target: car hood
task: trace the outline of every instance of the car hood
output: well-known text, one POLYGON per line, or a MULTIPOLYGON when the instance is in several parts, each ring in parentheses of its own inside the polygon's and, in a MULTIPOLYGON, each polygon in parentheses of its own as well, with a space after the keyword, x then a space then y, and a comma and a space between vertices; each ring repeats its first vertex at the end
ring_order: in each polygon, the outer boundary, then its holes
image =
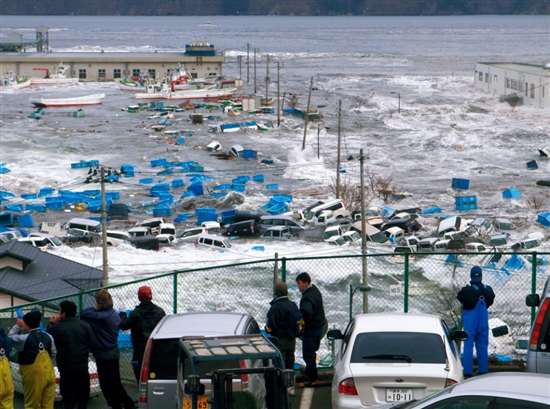
POLYGON ((450 373, 449 371, 445 370, 447 364, 419 364, 397 363, 383 363, 379 364, 375 363, 355 363, 350 365, 350 370, 353 377, 356 389, 362 404, 367 405, 381 404, 386 402, 386 388, 413 389, 413 399, 419 399, 427 395, 431 394, 444 388, 446 380, 450 373))

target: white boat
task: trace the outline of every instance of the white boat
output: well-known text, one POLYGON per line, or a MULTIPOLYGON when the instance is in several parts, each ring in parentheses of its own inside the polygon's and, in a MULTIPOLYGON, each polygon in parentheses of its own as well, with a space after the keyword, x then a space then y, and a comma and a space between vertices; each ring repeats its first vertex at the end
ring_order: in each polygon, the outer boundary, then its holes
POLYGON ((34 68, 34 70, 42 70, 46 72, 46 76, 43 78, 39 78, 31 77, 31 85, 47 85, 70 84, 76 83, 79 81, 78 77, 72 78, 67 76, 66 74, 70 67, 66 65, 60 64, 57 69, 56 74, 50 75, 50 70, 47 68, 34 68))
POLYGON ((16 75, 11 71, 7 71, 3 73, 3 78, 2 85, 4 90, 7 89, 20 89, 28 87, 32 86, 31 85, 31 81, 32 80, 28 79, 24 81, 19 81, 16 75))
POLYGON ((141 99, 157 99, 180 100, 205 99, 212 99, 229 98, 233 96, 237 90, 237 88, 218 88, 214 85, 207 86, 198 89, 180 90, 172 91, 168 85, 164 84, 163 88, 159 91, 148 92, 144 93, 136 93, 134 98, 141 99))
POLYGON ((55 98, 49 99, 45 98, 37 99, 31 99, 30 102, 36 106, 41 108, 46 107, 54 107, 77 106, 81 106, 94 105, 101 104, 105 94, 94 94, 92 95, 69 98, 55 98))

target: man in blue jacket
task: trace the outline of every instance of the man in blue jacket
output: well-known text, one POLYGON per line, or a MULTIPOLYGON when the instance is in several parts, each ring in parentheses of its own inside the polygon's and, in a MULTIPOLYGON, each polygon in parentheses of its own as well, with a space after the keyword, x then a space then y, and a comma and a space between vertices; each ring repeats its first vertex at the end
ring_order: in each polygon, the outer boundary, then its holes
POLYGON ((478 374, 483 374, 488 372, 488 340, 489 334, 488 313, 488 309, 494 302, 495 295, 491 287, 482 283, 482 270, 478 265, 471 268, 470 277, 470 284, 462 288, 457 294, 457 298, 461 303, 463 307, 463 311, 462 315, 464 324, 464 329, 468 334, 468 339, 464 342, 463 363, 464 376, 469 377, 473 375, 473 348, 475 343, 478 363, 478 374))
POLYGON ((121 321, 120 317, 113 308, 113 301, 111 295, 105 290, 100 290, 95 296, 97 307, 90 307, 81 312, 81 319, 89 324, 94 332, 96 339, 96 345, 92 348, 92 352, 95 358, 99 377, 100 387, 107 401, 108 405, 114 409, 134 409, 134 403, 125 390, 121 382, 120 375, 119 361, 120 353, 117 340, 121 321))

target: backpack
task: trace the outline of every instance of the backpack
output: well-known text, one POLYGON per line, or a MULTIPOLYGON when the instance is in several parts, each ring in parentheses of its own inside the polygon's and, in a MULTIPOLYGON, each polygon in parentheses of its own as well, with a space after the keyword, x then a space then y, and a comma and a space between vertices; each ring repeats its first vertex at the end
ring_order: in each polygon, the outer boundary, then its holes
POLYGON ((280 306, 283 311, 288 312, 288 319, 286 329, 288 336, 292 338, 301 337, 303 336, 305 328, 305 322, 302 313, 294 302, 292 302, 292 311, 282 304, 280 306))

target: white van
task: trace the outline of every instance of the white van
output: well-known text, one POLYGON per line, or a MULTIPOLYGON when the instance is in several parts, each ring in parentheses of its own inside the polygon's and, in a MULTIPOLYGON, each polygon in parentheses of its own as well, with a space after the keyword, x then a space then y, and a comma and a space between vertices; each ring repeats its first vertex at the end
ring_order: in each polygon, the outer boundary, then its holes
POLYGON ((29 244, 42 250, 51 247, 59 247, 64 243, 57 237, 52 235, 41 233, 32 233, 27 237, 23 237, 16 239, 20 242, 23 242, 29 244))
POLYGON ((0 232, 0 244, 5 243, 7 243, 14 240, 18 240, 18 239, 23 237, 20 231, 18 230, 7 230, 9 231, 0 232))
POLYGON ((350 214, 346 207, 345 203, 340 199, 334 199, 322 203, 315 207, 311 209, 305 209, 303 212, 304 219, 309 221, 316 217, 320 215, 322 211, 329 210, 333 212, 336 219, 339 219, 350 216, 350 214))
POLYGON ((195 247, 204 246, 219 249, 227 249, 231 247, 231 245, 228 240, 223 237, 218 236, 209 234, 200 234, 195 244, 197 246, 195 247))
POLYGON ((91 233, 101 233, 102 229, 102 225, 100 221, 95 220, 80 218, 73 218, 67 223, 65 227, 67 230, 72 229, 77 229, 87 231, 91 233))

